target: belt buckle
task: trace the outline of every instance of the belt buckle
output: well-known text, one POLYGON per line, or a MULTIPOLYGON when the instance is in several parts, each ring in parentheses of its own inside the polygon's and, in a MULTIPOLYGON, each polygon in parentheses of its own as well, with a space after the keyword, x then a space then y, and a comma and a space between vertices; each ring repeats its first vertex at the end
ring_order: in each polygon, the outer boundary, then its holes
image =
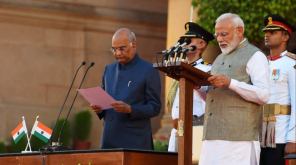
POLYGON ((281 108, 279 104, 274 104, 274 114, 275 116, 280 114, 281 110, 281 108))

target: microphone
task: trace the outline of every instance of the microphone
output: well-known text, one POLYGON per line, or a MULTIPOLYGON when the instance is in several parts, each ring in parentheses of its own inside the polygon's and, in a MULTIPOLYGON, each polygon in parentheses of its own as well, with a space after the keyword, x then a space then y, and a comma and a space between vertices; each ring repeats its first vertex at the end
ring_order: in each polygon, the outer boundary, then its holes
POLYGON ((183 47, 190 44, 191 43, 191 39, 189 37, 186 41, 176 48, 171 52, 169 53, 171 56, 170 60, 173 61, 173 59, 175 55, 175 53, 182 49, 182 47, 183 47))
POLYGON ((192 47, 181 49, 183 50, 179 50, 178 53, 180 52, 181 53, 187 52, 186 53, 189 51, 195 51, 196 50, 196 46, 190 46, 192 47))
POLYGON ((191 43, 191 39, 189 37, 187 40, 178 47, 173 50, 173 52, 176 52, 182 49, 182 47, 183 47, 190 44, 191 43))
POLYGON ((184 43, 184 38, 180 38, 176 44, 166 51, 164 55, 163 54, 164 58, 164 63, 165 65, 168 60, 168 57, 171 51, 177 47, 181 44, 184 43))
POLYGON ((196 50, 196 46, 192 46, 188 48, 186 48, 184 49, 179 51, 181 54, 183 51, 182 62, 184 62, 186 58, 187 52, 191 51, 195 51, 196 50))
POLYGON ((175 45, 173 45, 170 49, 157 52, 157 54, 161 54, 165 53, 169 52, 167 53, 171 52, 172 49, 176 49, 174 48, 176 47, 183 43, 184 42, 184 38, 180 38, 175 45))
MULTIPOLYGON (((58 140, 58 146, 54 149, 53 150, 58 151, 67 150, 71 150, 67 147, 63 146, 61 146, 61 135, 66 122, 72 109, 74 103, 76 99, 78 92, 79 91, 77 91, 72 103, 67 115, 63 124, 61 128, 58 140)), ((90 66, 87 68, 85 72, 82 80, 78 89, 80 89, 85 78, 87 73, 90 68, 91 67, 95 65, 95 64, 93 61, 90 66)))
POLYGON ((56 129, 56 125, 60 117, 60 116, 65 104, 71 90, 73 84, 76 78, 76 76, 79 70, 82 66, 86 64, 86 63, 84 60, 82 63, 78 68, 73 79, 67 94, 63 104, 60 111, 57 119, 54 126, 52 131, 52 135, 50 139, 50 143, 48 144, 52 145, 53 138, 55 127, 56 129))

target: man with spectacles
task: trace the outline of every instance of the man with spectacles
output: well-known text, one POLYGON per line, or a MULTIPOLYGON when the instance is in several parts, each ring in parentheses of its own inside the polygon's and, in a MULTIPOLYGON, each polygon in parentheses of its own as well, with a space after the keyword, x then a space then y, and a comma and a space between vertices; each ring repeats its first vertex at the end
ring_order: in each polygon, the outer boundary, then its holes
POLYGON ((205 86, 198 90, 200 94, 206 101, 205 119, 203 137, 203 145, 199 165, 259 165, 260 150, 259 133, 260 122, 262 115, 262 104, 265 104, 269 98, 269 80, 268 75, 269 71, 267 58, 258 48, 250 44, 244 36, 244 25, 243 21, 238 15, 230 13, 226 13, 217 18, 215 28, 215 35, 222 53, 217 57, 212 66, 211 72, 212 76, 207 80, 213 85, 208 88, 205 94, 205 86))
MULTIPOLYGON (((187 52, 187 56, 188 64, 192 66, 205 72, 209 72, 211 69, 211 65, 206 62, 204 62, 202 58, 202 54, 205 50, 208 44, 208 42, 214 39, 213 35, 209 32, 197 24, 192 22, 186 22, 185 27, 186 33, 180 37, 187 39, 187 38, 191 38, 191 43, 184 48, 188 48, 192 46, 196 46, 196 50, 187 52)), ((172 80, 171 86, 167 98, 167 104, 168 110, 172 116, 173 122, 173 127, 170 138, 169 142, 168 151, 174 152, 178 152, 178 137, 175 135, 177 131, 177 125, 179 117, 179 81, 172 80)), ((193 132, 202 132, 202 129, 204 120, 205 102, 200 98, 194 89, 193 110, 193 132)), ((198 151, 193 153, 195 159, 195 157, 199 158, 198 146, 193 146, 193 151, 198 151)), ((193 139, 193 143, 194 142, 198 143, 197 139, 193 139)))
POLYGON ((283 18, 280 15, 270 14, 265 17, 264 22, 266 27, 261 31, 265 32, 265 46, 270 49, 270 55, 268 56, 270 72, 269 76, 270 78, 270 86, 271 96, 268 102, 263 109, 263 124, 262 135, 263 139, 261 145, 262 149, 261 150, 260 165, 285 165, 285 160, 284 158, 285 154, 296 154, 296 143, 295 104, 295 71, 296 67, 295 63, 296 55, 287 51, 287 46, 291 35, 295 28, 283 18))
POLYGON ((150 118, 158 116, 161 108, 161 99, 160 101, 161 85, 159 73, 151 64, 141 59, 136 52, 137 43, 134 33, 128 29, 123 28, 116 31, 112 39, 112 46, 111 51, 117 61, 110 65, 106 66, 102 79, 102 88, 117 101, 111 104, 113 108, 102 111, 101 107, 98 105, 90 105, 94 112, 97 113, 100 119, 104 118, 104 123, 103 132, 101 140, 101 149, 118 148, 124 148, 154 150, 151 128, 151 123, 150 118))

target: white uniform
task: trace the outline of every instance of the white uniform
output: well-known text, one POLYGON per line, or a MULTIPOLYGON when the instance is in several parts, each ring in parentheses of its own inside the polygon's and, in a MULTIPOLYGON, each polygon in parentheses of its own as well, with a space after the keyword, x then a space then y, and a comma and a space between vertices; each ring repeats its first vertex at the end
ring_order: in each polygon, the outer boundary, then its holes
MULTIPOLYGON (((204 140, 203 143, 202 152, 200 156, 200 165, 259 165, 260 152, 261 150, 259 141, 235 141, 213 140, 204 140)), ((260 104, 264 104, 268 101, 270 93, 269 92, 269 70, 267 61, 265 56, 261 51, 257 51, 250 59, 247 64, 246 68, 246 72, 250 75, 253 85, 251 85, 232 79, 229 88, 234 91, 246 100, 260 104)), ((206 99, 206 87, 202 87, 201 90, 198 90, 200 95, 203 99, 206 99)))
MULTIPOLYGON (((193 92, 194 97, 193 102, 193 115, 195 115, 199 117, 203 115, 205 111, 205 101, 201 99, 195 89, 193 92)), ((172 107, 172 119, 178 119, 179 117, 179 89, 178 87, 176 93, 172 107)), ((168 151, 175 152, 175 135, 177 131, 177 130, 173 128, 171 132, 171 136, 170 137, 168 151)), ((203 63, 203 59, 200 59, 196 61, 196 65, 194 67, 201 70, 205 72, 209 72, 211 69, 211 65, 204 65, 203 63)))
POLYGON ((276 133, 275 135, 277 144, 283 144, 289 142, 296 143, 296 137, 295 110, 295 70, 294 65, 295 67, 295 60, 289 57, 285 56, 287 51, 281 53, 282 57, 273 61, 269 61, 270 65, 269 64, 270 70, 270 89, 271 95, 268 104, 272 104, 276 103, 282 105, 291 105, 291 115, 283 115, 281 114, 276 116, 276 133), (274 80, 273 79, 272 73, 275 69, 279 70, 279 74, 278 79, 274 80))

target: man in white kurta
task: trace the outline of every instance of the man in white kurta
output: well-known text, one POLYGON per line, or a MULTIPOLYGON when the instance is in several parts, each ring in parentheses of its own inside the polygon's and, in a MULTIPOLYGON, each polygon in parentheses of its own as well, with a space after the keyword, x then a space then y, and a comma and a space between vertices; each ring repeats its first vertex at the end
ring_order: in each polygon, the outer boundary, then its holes
MULTIPOLYGON (((264 22, 266 27, 262 30, 265 32, 265 46, 270 49, 270 55, 268 55, 270 72, 269 74, 271 95, 268 102, 268 106, 277 104, 280 110, 275 115, 276 121, 271 121, 271 122, 275 122, 275 134, 268 133, 269 129, 262 135, 273 136, 275 139, 270 146, 267 138, 263 140, 260 161, 260 165, 285 165, 284 154, 296 154, 296 143, 295 104, 295 74, 296 67, 295 62, 296 56, 286 50, 291 33, 296 29, 283 18, 274 14, 270 14, 265 17, 264 22)), ((266 121, 267 125, 269 127, 270 121, 266 121)))
MULTIPOLYGON (((188 48, 192 46, 196 46, 196 49, 187 53, 187 58, 188 64, 192 66, 205 72, 209 72, 211 69, 211 65, 203 61, 201 56, 207 46, 208 42, 214 39, 213 35, 209 32, 197 24, 192 22, 185 23, 186 34, 180 37, 185 38, 191 38, 191 43, 184 48, 188 48)), ((177 130, 177 124, 179 117, 179 87, 175 86, 176 80, 172 80, 172 85, 170 90, 168 94, 167 104, 168 108, 171 113, 173 121, 173 127, 170 138, 169 143, 168 151, 174 152, 178 152, 178 138, 175 137, 177 130)), ((200 98, 195 90, 193 92, 194 99, 193 97, 193 126, 202 127, 203 123, 203 117, 205 109, 205 102, 200 98)), ((193 146, 193 150, 198 147, 199 146, 193 146)))
MULTIPOLYGON (((258 105, 257 112, 256 121, 247 117, 238 116, 243 119, 239 124, 253 120, 253 122, 258 124, 256 128, 244 128, 246 131, 239 130, 237 131, 245 132, 253 135, 251 140, 230 140, 219 134, 228 135, 225 137, 234 137, 244 139, 243 135, 238 134, 234 135, 230 132, 225 133, 224 129, 228 131, 230 128, 224 127, 219 133, 215 133, 218 130, 206 130, 209 132, 213 131, 215 135, 213 139, 205 138, 203 142, 203 146, 201 155, 199 165, 259 165, 260 148, 259 137, 259 129, 257 129, 260 122, 259 105, 265 104, 269 98, 269 87, 268 72, 269 74, 268 63, 266 57, 260 50, 249 44, 247 39, 243 37, 244 29, 244 24, 241 18, 235 14, 228 13, 220 16, 216 21, 215 34, 222 52, 221 57, 218 56, 213 65, 216 68, 224 68, 222 72, 227 73, 229 72, 236 73, 230 70, 236 65, 234 64, 229 65, 227 62, 223 63, 229 54, 232 59, 234 54, 239 55, 243 53, 240 51, 246 48, 254 53, 247 55, 251 57, 246 61, 245 70, 238 70, 248 75, 251 82, 247 83, 243 81, 239 81, 233 78, 229 78, 222 74, 215 74, 212 69, 213 76, 208 79, 213 87, 212 90, 229 91, 236 95, 236 100, 242 100, 242 102, 250 102, 254 106, 258 105), (253 51, 257 49, 259 51, 253 51), (258 134, 254 134, 255 131, 258 134)), ((205 118, 205 123, 220 112, 221 115, 220 120, 226 125, 236 119, 228 116, 231 114, 218 110, 207 112, 208 118, 205 118)), ((231 103, 222 103, 222 105, 216 105, 216 107, 221 107, 221 109, 226 110, 230 113, 240 113, 240 111, 232 112, 231 109, 236 110, 240 110, 240 106, 233 107, 225 105, 231 105, 232 99, 227 101, 231 103)), ((207 95, 206 91, 207 87, 202 87, 198 92, 203 99, 206 99, 207 95)), ((214 99, 210 99, 206 106, 210 106, 208 104, 214 104, 218 102, 214 99)), ((219 127, 219 122, 214 123, 219 127)), ((207 132, 204 131, 204 137, 207 132)), ((248 114, 248 110, 244 113, 248 114)), ((232 125, 234 130, 236 127, 232 125)), ((212 123, 212 128, 214 128, 212 123)))

